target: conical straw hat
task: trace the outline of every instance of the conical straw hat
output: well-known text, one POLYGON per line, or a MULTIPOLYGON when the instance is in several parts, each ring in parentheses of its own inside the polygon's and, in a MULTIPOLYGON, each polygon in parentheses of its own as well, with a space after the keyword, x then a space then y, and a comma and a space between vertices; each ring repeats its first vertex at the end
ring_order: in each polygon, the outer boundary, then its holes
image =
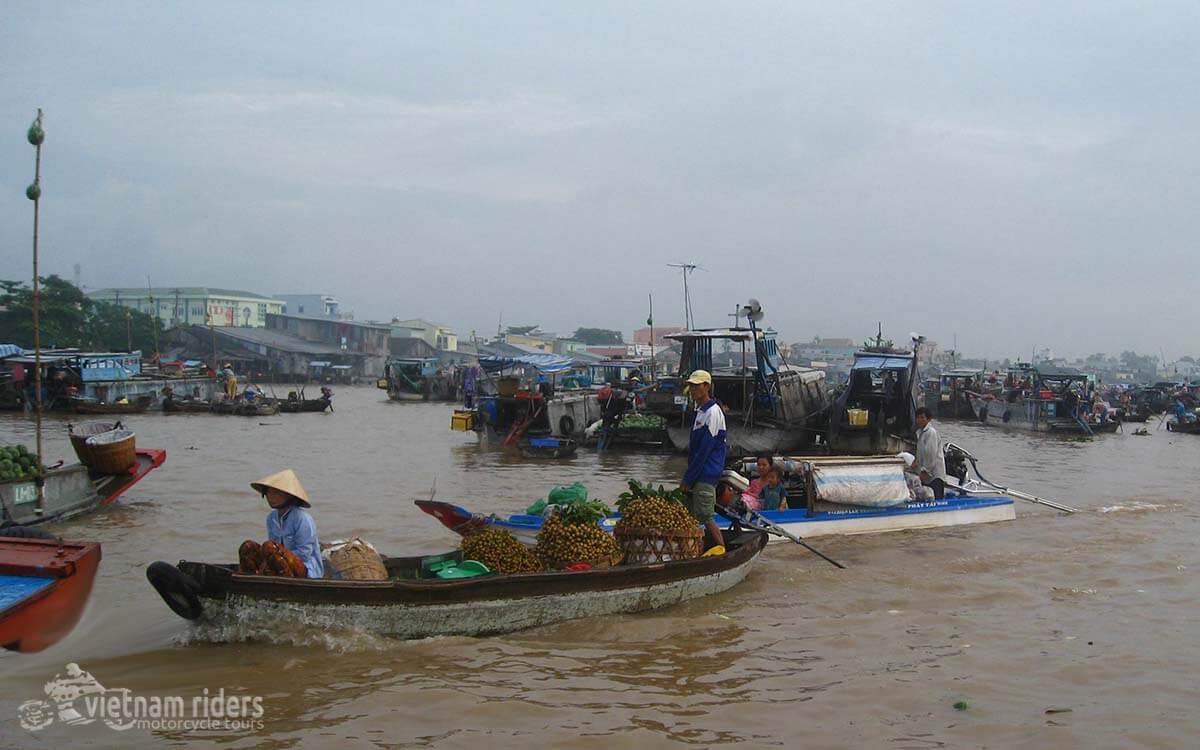
POLYGON ((311 507, 307 494, 293 470, 287 469, 251 483, 252 488, 261 493, 265 493, 268 488, 273 488, 294 497, 303 507, 311 507))

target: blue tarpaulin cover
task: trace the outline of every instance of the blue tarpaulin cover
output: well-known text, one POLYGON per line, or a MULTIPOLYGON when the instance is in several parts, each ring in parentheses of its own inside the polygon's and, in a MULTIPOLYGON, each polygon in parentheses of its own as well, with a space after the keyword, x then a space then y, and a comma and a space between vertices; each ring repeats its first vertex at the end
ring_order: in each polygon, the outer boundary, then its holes
POLYGON ((31 596, 54 583, 56 578, 44 577, 9 575, 0 575, 0 612, 16 603, 31 596))
POLYGON ((13 344, 0 344, 0 358, 4 358, 12 356, 22 355, 25 351, 20 347, 13 344))
POLYGON ((490 372, 494 372, 521 365, 531 366, 543 373, 551 374, 571 370, 573 365, 570 360, 562 356, 550 354, 530 354, 514 357, 481 357, 479 361, 481 366, 490 372))
POLYGON ((903 357, 891 357, 884 355, 879 356, 863 357, 856 358, 851 369, 857 370, 862 369, 907 369, 912 362, 911 358, 903 357))

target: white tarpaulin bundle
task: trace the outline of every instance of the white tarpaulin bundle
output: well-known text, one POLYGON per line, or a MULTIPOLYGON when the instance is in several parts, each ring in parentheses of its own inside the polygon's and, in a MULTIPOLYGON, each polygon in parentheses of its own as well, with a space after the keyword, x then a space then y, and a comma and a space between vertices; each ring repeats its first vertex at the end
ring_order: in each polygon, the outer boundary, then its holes
POLYGON ((837 503, 873 507, 889 507, 905 503, 910 499, 901 461, 897 459, 889 459, 880 462, 828 463, 812 462, 813 484, 816 490, 816 497, 820 500, 837 503))

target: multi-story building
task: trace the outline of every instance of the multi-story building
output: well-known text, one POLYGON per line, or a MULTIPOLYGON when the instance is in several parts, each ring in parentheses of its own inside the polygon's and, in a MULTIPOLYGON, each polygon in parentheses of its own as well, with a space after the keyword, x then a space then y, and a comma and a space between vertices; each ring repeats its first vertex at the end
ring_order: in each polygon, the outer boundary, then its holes
POLYGON ((270 331, 285 333, 305 341, 330 347, 342 351, 364 355, 362 375, 377 376, 382 374, 384 365, 389 354, 389 337, 392 329, 389 325, 334 319, 322 316, 283 314, 272 314, 267 317, 266 328, 270 331))
POLYGON ((503 342, 508 344, 532 348, 547 353, 553 353, 555 348, 555 343, 558 337, 552 334, 537 332, 531 332, 527 334, 504 333, 503 338, 503 342))
POLYGON ((421 319, 395 320, 391 324, 391 337, 396 338, 419 338, 423 340, 436 350, 453 352, 458 350, 458 336, 450 327, 421 319))
POLYGON ((210 325, 224 327, 265 327, 268 314, 283 313, 284 301, 250 292, 208 287, 159 287, 155 288, 109 288, 88 292, 87 296, 93 300, 113 303, 143 312, 158 318, 165 327, 185 325, 210 325))
POLYGON ((334 296, 323 294, 282 294, 275 297, 284 302, 287 307, 282 312, 289 314, 323 316, 333 318, 342 318, 340 311, 340 301, 334 296))

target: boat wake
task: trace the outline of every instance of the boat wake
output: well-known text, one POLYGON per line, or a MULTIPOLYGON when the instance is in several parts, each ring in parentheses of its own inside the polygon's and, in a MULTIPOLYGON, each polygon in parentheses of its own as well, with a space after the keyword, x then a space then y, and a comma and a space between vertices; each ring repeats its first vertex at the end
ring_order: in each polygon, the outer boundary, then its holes
POLYGON ((232 607, 227 603, 209 603, 203 618, 174 639, 176 644, 257 642, 310 648, 315 647, 338 653, 353 652, 386 651, 404 647, 405 641, 380 635, 348 624, 329 612, 315 611, 292 605, 283 605, 289 610, 286 617, 282 617, 279 603, 268 604, 249 600, 242 600, 232 607))
POLYGON ((1146 512, 1162 510, 1174 510, 1179 508, 1181 504, 1164 504, 1136 501, 1132 501, 1128 503, 1102 507, 1097 510, 1102 513, 1129 512, 1146 512))

